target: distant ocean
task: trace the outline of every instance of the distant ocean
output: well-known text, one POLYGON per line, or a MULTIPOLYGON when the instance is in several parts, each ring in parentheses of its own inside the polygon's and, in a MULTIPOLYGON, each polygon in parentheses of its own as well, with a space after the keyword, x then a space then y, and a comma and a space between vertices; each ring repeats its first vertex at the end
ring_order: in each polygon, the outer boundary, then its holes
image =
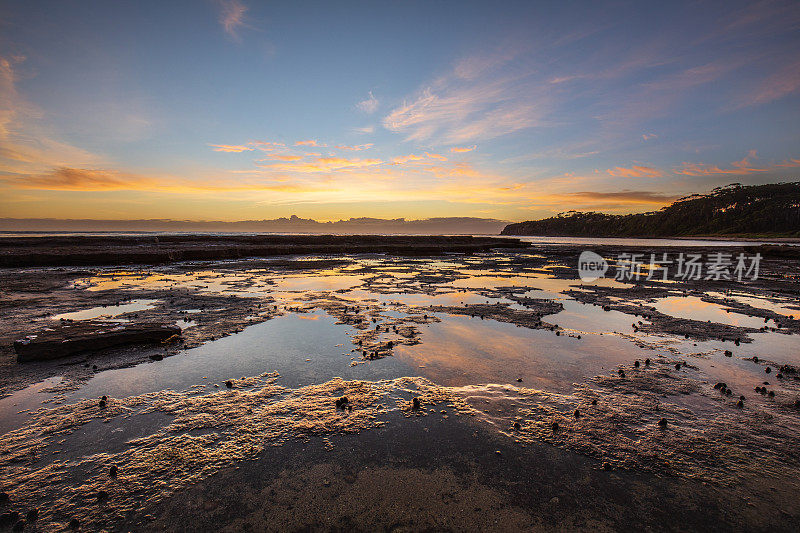
MULTIPOLYGON (((764 244, 782 244, 794 246, 800 246, 800 242, 793 240, 738 240, 678 238, 609 238, 587 237, 549 236, 508 236, 493 234, 471 234, 477 237, 493 237, 515 239, 538 244, 549 245, 570 245, 595 246, 608 245, 612 246, 649 247, 716 247, 749 246, 764 244)), ((37 237, 92 236, 96 237, 109 236, 136 236, 201 235, 226 236, 245 235, 255 236, 260 235, 317 235, 325 233, 291 232, 147 232, 127 232, 123 231, 91 232, 58 231, 50 232, 22 231, 4 231, 0 233, 0 238, 13 237, 37 237)), ((431 234, 385 233, 378 233, 378 235, 417 236, 426 236, 431 234)), ((345 235, 349 234, 336 232, 329 234, 345 235)))

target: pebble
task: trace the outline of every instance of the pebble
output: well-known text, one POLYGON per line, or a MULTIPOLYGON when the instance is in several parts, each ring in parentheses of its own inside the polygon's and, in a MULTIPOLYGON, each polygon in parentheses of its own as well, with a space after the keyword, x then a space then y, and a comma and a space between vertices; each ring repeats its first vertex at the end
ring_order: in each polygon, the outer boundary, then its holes
POLYGON ((517 378, 517 382, 523 382, 523 379, 521 378, 517 378))
POLYGON ((349 400, 346 396, 345 396, 338 398, 335 403, 337 408, 344 408, 344 406, 348 404, 349 400))
POLYGON ((732 352, 729 350, 725 350, 724 353, 725 356, 728 357, 732 357, 732 352))
POLYGON ((112 465, 109 470, 109 476, 113 478, 117 476, 118 471, 118 467, 116 465, 112 465))
POLYGON ((576 409, 574 412, 574 416, 575 418, 579 418, 581 415, 580 411, 576 409))
POLYGON ((645 366, 649 366, 650 364, 650 360, 651 359, 647 358, 645 360, 645 366))
POLYGON ((412 401, 412 408, 416 410, 419 409, 420 409, 421 405, 419 398, 414 397, 412 401))
POLYGON ((520 429, 521 426, 519 422, 517 421, 515 421, 513 425, 514 429, 520 429))
POLYGON ((743 408, 744 404, 742 400, 739 400, 736 405, 737 405, 738 408, 743 408))
POLYGON ((591 405, 595 406, 597 405, 597 401, 598 400, 594 399, 591 401, 591 405))
POLYGON ((771 369, 770 367, 766 367, 765 369, 765 373, 769 374, 770 372, 771 374, 771 369))
POLYGON ((553 422, 551 426, 553 431, 557 431, 559 428, 559 424, 557 422, 553 422))
POLYGON ((106 406, 106 401, 102 399, 99 402, 99 407, 101 408, 105 408, 106 406))
POLYGON ((639 368, 640 366, 640 364, 638 360, 634 362, 634 367, 639 368))
POLYGON ((231 380, 226 380, 225 383, 226 387, 230 389, 233 387, 233 384, 231 380))
POLYGON ((661 418, 658 423, 659 426, 663 428, 667 426, 667 421, 665 418, 661 418))

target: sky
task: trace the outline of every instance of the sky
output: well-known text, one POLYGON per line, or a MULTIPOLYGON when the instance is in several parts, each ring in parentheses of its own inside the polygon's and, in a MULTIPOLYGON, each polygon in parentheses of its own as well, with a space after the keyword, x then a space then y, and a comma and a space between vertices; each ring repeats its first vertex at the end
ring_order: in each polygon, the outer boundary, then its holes
POLYGON ((0 2, 0 217, 49 218, 223 220, 270 219, 294 214, 323 221, 354 217, 405 218, 472 216, 516 221, 536 219, 571 210, 623 213, 653 211, 685 195, 732 183, 749 184, 800 180, 800 1, 547 2, 270 2, 250 0, 142 1, 5 1, 0 2))

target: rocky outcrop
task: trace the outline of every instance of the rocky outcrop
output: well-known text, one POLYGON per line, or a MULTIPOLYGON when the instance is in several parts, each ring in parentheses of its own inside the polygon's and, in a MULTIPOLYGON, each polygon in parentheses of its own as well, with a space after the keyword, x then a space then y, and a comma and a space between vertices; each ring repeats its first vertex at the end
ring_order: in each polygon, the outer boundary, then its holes
POLYGON ((49 327, 27 337, 13 342, 18 362, 46 360, 59 358, 84 352, 94 352, 117 346, 132 344, 148 344, 161 343, 180 336, 181 328, 175 325, 147 323, 139 324, 122 324, 92 321, 59 324, 49 327))
POLYGON ((180 261, 219 260, 301 254, 341 254, 383 253, 410 256, 426 256, 447 253, 475 253, 501 249, 525 248, 531 245, 515 239, 492 237, 454 236, 340 235, 196 235, 118 236, 22 237, 0 238, 0 267, 71 266, 137 264, 160 264, 180 261))

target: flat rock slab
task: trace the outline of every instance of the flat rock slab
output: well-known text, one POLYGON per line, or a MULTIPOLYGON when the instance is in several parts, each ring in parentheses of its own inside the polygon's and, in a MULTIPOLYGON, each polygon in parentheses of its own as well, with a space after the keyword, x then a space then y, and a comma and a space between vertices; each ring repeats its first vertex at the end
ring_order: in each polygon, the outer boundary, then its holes
POLYGON ((147 344, 160 343, 176 335, 181 335, 181 327, 169 324, 146 323, 140 324, 123 324, 93 321, 83 321, 79 322, 55 324, 23 339, 13 342, 18 362, 46 360, 59 358, 83 352, 91 352, 128 344, 147 344))

